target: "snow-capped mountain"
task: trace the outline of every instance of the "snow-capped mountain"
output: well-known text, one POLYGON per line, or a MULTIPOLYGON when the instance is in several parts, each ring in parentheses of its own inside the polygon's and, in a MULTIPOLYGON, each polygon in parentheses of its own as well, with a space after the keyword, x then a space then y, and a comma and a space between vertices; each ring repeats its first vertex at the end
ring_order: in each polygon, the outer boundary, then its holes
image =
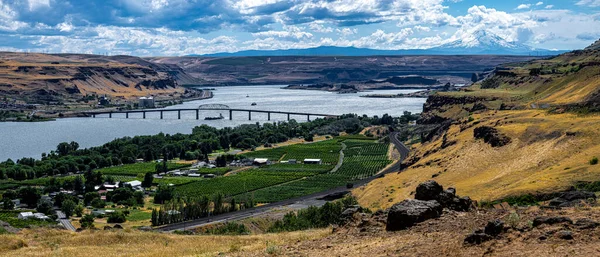
POLYGON ((463 54, 515 54, 519 55, 528 54, 536 54, 537 51, 550 52, 549 50, 542 49, 538 49, 522 44, 515 42, 510 42, 495 34, 484 30, 478 30, 473 33, 465 37, 428 50, 436 52, 463 54))
POLYGON ((363 48, 348 47, 322 46, 313 48, 301 49, 269 50, 252 50, 229 53, 218 53, 203 55, 206 56, 218 57, 235 56, 312 56, 334 55, 343 56, 359 56, 382 55, 538 55, 557 55, 568 51, 556 50, 538 49, 522 44, 514 42, 510 42, 495 34, 484 30, 479 30, 463 38, 429 49, 412 49, 390 50, 382 50, 363 48))

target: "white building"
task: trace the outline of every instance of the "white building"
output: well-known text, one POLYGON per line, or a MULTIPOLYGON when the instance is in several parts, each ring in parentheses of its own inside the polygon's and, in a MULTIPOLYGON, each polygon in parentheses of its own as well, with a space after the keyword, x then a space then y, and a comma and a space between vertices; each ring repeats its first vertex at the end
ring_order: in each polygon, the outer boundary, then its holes
POLYGON ((139 104, 138 104, 140 108, 154 108, 155 106, 155 102, 153 97, 140 97, 139 100, 139 104))
POLYGON ((256 165, 266 165, 270 164, 270 161, 266 158, 256 158, 253 160, 253 164, 256 165))
POLYGON ((321 159, 304 159, 304 162, 302 163, 307 164, 322 164, 322 163, 321 159))
POLYGON ((142 187, 142 182, 141 182, 137 180, 133 180, 135 181, 126 182, 122 183, 125 185, 130 185, 134 190, 139 191, 143 190, 142 187))
POLYGON ((49 219, 49 217, 42 213, 23 212, 22 212, 18 214, 18 219, 22 219, 23 220, 32 218, 41 219, 49 219))

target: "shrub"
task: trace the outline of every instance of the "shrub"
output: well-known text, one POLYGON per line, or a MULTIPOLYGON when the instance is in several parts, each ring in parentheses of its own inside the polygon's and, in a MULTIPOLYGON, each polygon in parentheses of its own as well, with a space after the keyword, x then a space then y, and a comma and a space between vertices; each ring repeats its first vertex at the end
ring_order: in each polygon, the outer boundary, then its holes
POLYGON ((81 227, 85 229, 86 228, 94 228, 94 223, 93 225, 94 220, 94 216, 89 214, 85 215, 79 220, 81 227))
POLYGON ((124 213, 120 212, 112 212, 114 213, 110 213, 108 216, 107 222, 110 223, 122 223, 126 221, 126 217, 124 213))
POLYGON ((106 205, 104 201, 99 198, 97 198, 91 201, 91 206, 95 208, 104 208, 106 205))
POLYGON ((598 159, 597 157, 594 157, 589 161, 590 165, 597 165, 599 160, 598 159))

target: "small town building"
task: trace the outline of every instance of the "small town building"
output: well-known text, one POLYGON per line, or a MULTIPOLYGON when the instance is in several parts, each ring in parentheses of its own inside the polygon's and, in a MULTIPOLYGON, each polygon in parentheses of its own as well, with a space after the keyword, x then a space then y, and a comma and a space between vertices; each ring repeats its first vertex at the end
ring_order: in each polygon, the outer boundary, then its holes
POLYGON ((297 162, 297 160, 295 159, 290 159, 286 162, 289 164, 296 164, 297 162))
POLYGON ((253 164, 255 165, 259 165, 259 166, 263 165, 267 165, 271 163, 270 162, 267 158, 256 158, 253 160, 253 164))
POLYGON ((32 218, 39 219, 49 219, 49 217, 42 213, 24 212, 20 212, 18 216, 18 219, 22 219, 23 220, 32 218))
POLYGON ((206 174, 205 173, 204 178, 214 178, 217 177, 213 174, 206 174))
POLYGON ((140 108, 153 108, 155 107, 155 103, 154 98, 150 96, 151 97, 141 97, 139 98, 139 102, 138 104, 140 108))
POLYGON ((322 163, 321 159, 304 159, 304 162, 302 163, 307 164, 322 164, 322 163))
POLYGON ((122 184, 127 185, 128 185, 132 187, 132 189, 137 190, 135 191, 139 191, 143 190, 142 187, 142 182, 137 180, 133 180, 135 181, 125 182, 122 184))
POLYGON ((193 174, 188 174, 188 177, 201 177, 201 174, 191 173, 193 174))

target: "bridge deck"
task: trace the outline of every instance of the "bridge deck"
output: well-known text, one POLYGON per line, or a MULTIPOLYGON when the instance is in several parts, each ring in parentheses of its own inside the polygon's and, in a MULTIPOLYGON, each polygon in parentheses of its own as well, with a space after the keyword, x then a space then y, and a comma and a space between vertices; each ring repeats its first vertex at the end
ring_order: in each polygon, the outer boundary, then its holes
POLYGON ((232 108, 230 109, 212 108, 199 109, 195 108, 183 108, 179 109, 161 109, 139 110, 117 111, 86 112, 85 114, 90 115, 113 114, 118 114, 135 113, 158 112, 166 112, 189 111, 203 111, 207 110, 218 111, 246 112, 267 113, 281 114, 300 115, 320 116, 329 117, 338 117, 339 115, 326 114, 312 113, 294 112, 280 111, 260 110, 248 109, 238 109, 232 108))

